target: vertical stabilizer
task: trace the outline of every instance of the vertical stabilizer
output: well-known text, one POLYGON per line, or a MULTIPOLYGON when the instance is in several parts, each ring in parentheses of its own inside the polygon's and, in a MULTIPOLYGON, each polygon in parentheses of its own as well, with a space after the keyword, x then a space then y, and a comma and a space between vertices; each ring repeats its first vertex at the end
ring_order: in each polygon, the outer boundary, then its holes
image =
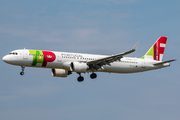
POLYGON ((144 56, 143 58, 145 59, 149 59, 158 61, 162 61, 165 48, 167 39, 167 37, 162 37, 164 36, 160 37, 148 51, 144 56))

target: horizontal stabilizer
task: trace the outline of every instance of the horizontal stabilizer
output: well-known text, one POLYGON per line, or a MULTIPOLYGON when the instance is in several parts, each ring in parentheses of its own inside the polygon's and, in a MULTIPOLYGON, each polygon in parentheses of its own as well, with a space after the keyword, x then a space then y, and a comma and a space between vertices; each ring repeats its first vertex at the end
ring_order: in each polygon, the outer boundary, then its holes
POLYGON ((156 63, 153 65, 158 65, 171 62, 176 61, 176 59, 172 59, 174 60, 163 61, 163 62, 156 63))

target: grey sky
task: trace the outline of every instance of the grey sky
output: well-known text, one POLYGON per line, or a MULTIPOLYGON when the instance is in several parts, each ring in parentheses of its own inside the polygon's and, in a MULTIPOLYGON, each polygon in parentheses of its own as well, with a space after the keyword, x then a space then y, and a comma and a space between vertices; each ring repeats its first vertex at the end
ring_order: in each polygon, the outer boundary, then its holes
MULTIPOLYGON (((58 0, 41 0, 37 1, 33 0, 29 1, 17 0, 2 0, 0 3, 0 54, 1 58, 12 50, 26 48, 34 49, 60 51, 89 53, 102 54, 114 54, 123 52, 132 48, 137 41, 140 41, 137 51, 127 56, 142 57, 155 41, 161 36, 168 36, 167 46, 165 51, 164 60, 175 59, 179 59, 179 47, 180 43, 179 39, 180 25, 179 6, 180 2, 177 0, 172 1, 168 0, 160 1, 150 0, 70 0, 66 1, 58 0)), ((90 79, 89 74, 83 74, 85 81, 81 83, 77 82, 78 74, 74 73, 66 78, 56 78, 51 76, 50 69, 30 68, 25 68, 25 76, 20 76, 21 67, 9 65, 0 60, 0 71, 1 75, 0 84, 0 120, 17 120, 21 119, 26 120, 37 120, 41 119, 46 120, 101 120, 121 120, 119 119, 128 120, 163 120, 179 120, 180 116, 180 100, 179 61, 173 62, 170 67, 158 70, 134 74, 120 74, 98 73, 98 78, 94 80, 90 79)))

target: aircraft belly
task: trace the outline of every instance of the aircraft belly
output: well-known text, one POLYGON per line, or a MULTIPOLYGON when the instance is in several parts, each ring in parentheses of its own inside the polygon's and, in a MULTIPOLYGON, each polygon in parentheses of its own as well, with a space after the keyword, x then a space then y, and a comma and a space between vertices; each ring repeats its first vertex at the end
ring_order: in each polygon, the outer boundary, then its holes
POLYGON ((46 68, 62 68, 62 62, 53 62, 51 63, 47 63, 46 68))
POLYGON ((107 66, 107 65, 102 67, 105 69, 100 71, 105 72, 120 73, 130 73, 141 72, 142 70, 140 66, 134 64, 130 64, 117 62, 116 63, 112 63, 111 66, 107 66))

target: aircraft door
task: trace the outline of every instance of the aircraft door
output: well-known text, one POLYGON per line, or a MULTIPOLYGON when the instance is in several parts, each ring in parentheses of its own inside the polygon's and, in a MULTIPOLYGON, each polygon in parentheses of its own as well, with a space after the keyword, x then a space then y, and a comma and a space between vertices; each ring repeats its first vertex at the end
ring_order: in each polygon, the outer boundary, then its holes
POLYGON ((62 58, 61 53, 58 53, 57 60, 58 62, 62 62, 62 58))
POLYGON ((144 58, 142 61, 142 67, 140 68, 146 68, 146 62, 144 58))
POLYGON ((28 50, 24 49, 23 52, 23 59, 28 59, 28 50))

